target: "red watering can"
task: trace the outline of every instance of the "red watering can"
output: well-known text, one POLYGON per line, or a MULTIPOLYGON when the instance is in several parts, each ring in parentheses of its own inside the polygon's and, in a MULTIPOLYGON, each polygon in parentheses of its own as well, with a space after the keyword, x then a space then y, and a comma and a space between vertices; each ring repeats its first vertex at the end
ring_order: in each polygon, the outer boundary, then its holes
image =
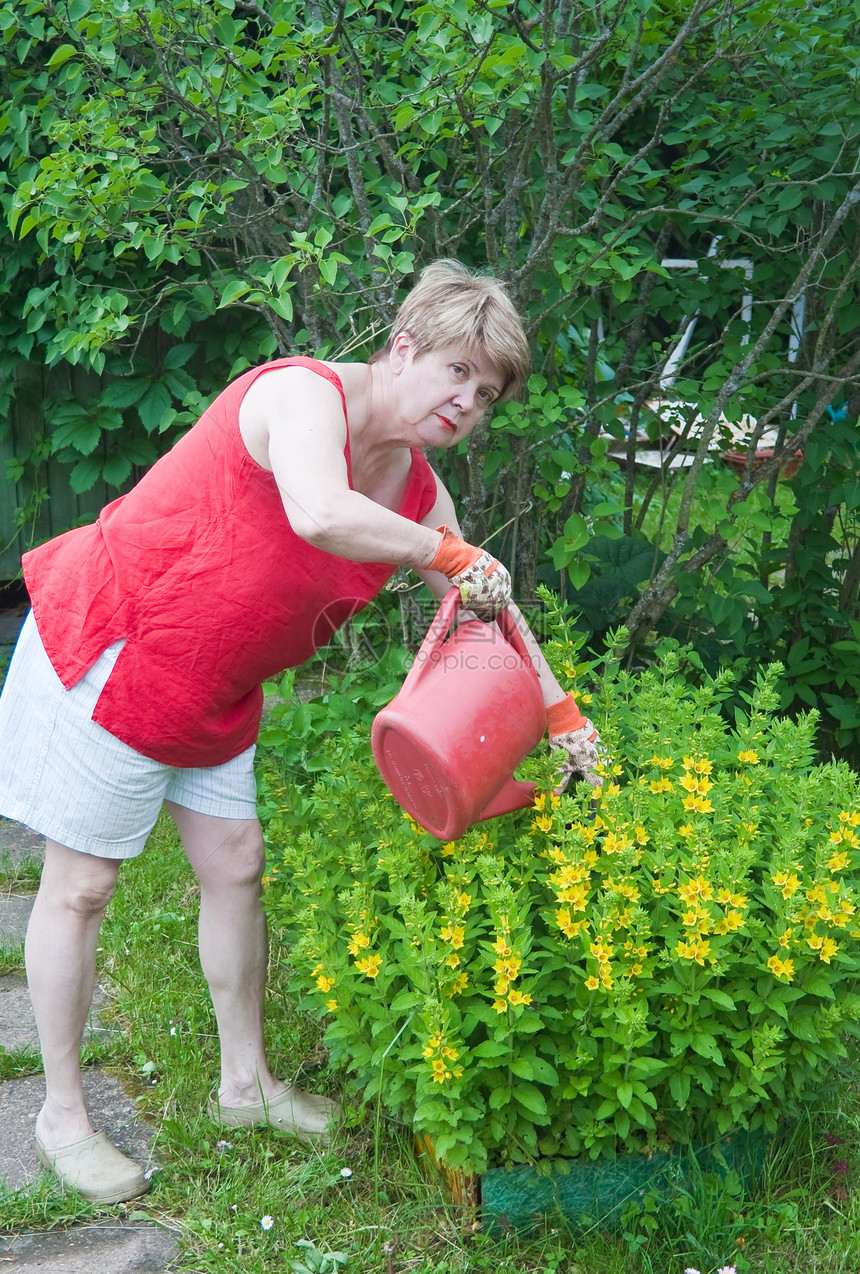
POLYGON ((473 823, 532 805, 536 784, 514 780, 512 774, 523 758, 537 746, 546 728, 546 714, 538 678, 520 634, 507 610, 497 618, 498 627, 475 620, 464 621, 448 635, 462 601, 456 587, 446 595, 399 693, 374 719, 370 741, 379 771, 397 801, 415 821, 443 841, 458 839, 473 823))

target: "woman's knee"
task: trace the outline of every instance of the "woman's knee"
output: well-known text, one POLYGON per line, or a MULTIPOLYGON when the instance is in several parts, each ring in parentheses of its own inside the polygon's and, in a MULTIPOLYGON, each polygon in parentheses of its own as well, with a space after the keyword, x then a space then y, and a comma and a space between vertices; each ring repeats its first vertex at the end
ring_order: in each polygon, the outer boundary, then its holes
POLYGON ((260 824, 255 820, 247 820, 233 828, 230 833, 214 847, 210 854, 189 856, 202 886, 233 887, 259 886, 265 866, 265 851, 260 824))
POLYGON ((44 904, 62 908, 85 920, 101 916, 112 898, 118 874, 120 863, 77 852, 49 841, 46 846, 46 857, 40 884, 40 898, 44 904))

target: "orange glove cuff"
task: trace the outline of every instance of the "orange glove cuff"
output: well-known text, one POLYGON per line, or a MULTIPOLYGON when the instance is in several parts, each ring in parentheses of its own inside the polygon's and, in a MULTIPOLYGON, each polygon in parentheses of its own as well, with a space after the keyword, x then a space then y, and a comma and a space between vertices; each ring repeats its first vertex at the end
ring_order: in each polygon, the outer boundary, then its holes
POLYGON ((547 730, 550 738, 582 728, 586 721, 579 709, 571 692, 565 699, 548 707, 546 711, 547 721, 547 730))
POLYGON ((440 572, 449 578, 460 574, 480 558, 483 550, 467 543, 451 531, 448 527, 444 525, 436 529, 442 533, 443 538, 432 560, 428 565, 428 569, 440 572))

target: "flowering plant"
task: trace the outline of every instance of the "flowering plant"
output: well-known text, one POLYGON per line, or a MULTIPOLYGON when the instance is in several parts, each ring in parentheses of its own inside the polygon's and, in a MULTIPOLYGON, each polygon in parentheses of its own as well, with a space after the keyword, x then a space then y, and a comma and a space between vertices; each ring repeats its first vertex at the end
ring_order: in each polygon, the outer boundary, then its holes
MULTIPOLYGON (((292 944, 293 984, 305 1006, 325 1016, 331 1057, 353 1071, 360 1087, 428 1136, 449 1165, 478 1173, 491 1164, 655 1148, 759 1126, 774 1129, 780 1116, 793 1113, 829 1063, 840 1057, 860 1015, 857 869, 860 864, 860 783, 844 763, 815 764, 813 712, 793 721, 776 717, 778 665, 767 668, 732 726, 720 709, 731 693, 731 678, 691 668, 685 652, 667 643, 656 666, 634 675, 607 660, 590 710, 611 758, 598 800, 586 785, 563 797, 553 793, 553 758, 535 754, 522 769, 542 788, 534 809, 479 824, 454 843, 442 844, 411 822, 383 787, 371 760, 366 725, 350 727, 321 745, 326 768, 314 786, 286 782, 268 767, 269 913, 292 944)), ((558 639, 546 648, 557 671, 575 673, 576 648, 558 615, 558 639)))

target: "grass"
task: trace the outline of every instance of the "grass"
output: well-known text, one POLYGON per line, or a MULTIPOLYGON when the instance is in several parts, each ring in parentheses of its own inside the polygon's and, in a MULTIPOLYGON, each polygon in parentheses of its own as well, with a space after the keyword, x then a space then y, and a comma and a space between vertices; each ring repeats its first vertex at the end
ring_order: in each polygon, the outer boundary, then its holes
MULTIPOLYGON (((670 1204, 633 1200, 618 1227, 596 1219, 571 1230, 561 1218, 546 1217, 531 1235, 487 1235, 421 1171, 408 1130, 362 1106, 329 1068, 317 1025, 295 1013, 287 991, 288 953, 272 942, 268 1012, 270 1054, 281 1075, 343 1099, 346 1124, 329 1152, 311 1151, 286 1138, 261 1130, 219 1130, 208 1119, 205 1106, 218 1074, 215 1028, 196 950, 196 886, 168 820, 161 820, 143 857, 124 867, 102 934, 101 968, 115 988, 114 1020, 123 1029, 89 1045, 88 1062, 99 1061, 123 1081, 154 1129, 154 1189, 141 1200, 108 1210, 90 1207, 43 1179, 27 1190, 0 1192, 0 1233, 64 1226, 107 1212, 152 1220, 178 1231, 181 1255, 171 1268, 182 1272, 328 1274, 480 1274, 681 1274, 687 1266, 707 1274, 733 1264, 740 1274, 855 1274, 860 1268, 860 1197, 853 1186, 860 1172, 860 1086, 850 1073, 822 1087, 815 1109, 771 1157, 766 1180, 754 1198, 746 1197, 737 1178, 702 1177, 678 1192, 670 1204)), ((32 1053, 2 1056, 2 1078, 36 1071, 39 1058, 32 1053)))

